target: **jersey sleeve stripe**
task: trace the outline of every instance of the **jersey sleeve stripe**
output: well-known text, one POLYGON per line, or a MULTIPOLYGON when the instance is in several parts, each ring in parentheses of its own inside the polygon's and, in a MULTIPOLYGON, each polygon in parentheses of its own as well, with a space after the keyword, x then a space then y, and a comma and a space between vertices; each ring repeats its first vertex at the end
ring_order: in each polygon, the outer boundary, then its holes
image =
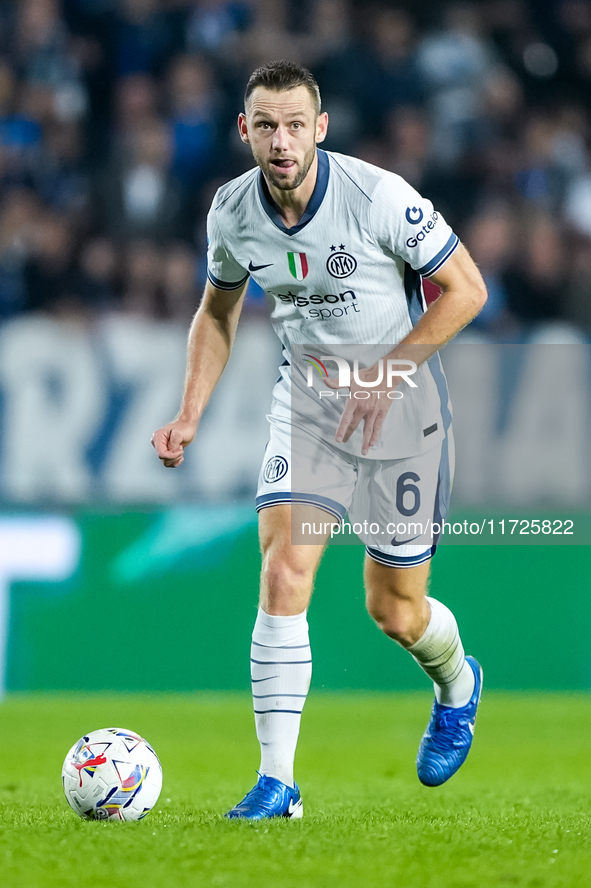
POLYGON ((244 278, 237 282, 224 282, 214 276, 212 272, 208 269, 207 276, 210 281, 217 289, 231 291, 240 288, 247 281, 250 276, 248 272, 244 278))
POLYGON ((426 264, 416 271, 423 277, 433 275, 445 262, 458 246, 460 242, 456 234, 452 232, 450 237, 444 247, 426 264))

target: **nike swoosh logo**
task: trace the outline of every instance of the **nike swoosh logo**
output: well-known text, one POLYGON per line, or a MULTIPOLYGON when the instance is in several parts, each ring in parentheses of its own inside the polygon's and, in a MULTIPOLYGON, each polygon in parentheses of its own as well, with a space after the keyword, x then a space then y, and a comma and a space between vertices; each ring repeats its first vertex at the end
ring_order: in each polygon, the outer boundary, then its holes
POLYGON ((391 543, 392 546, 401 546, 409 543, 418 538, 418 535, 414 537, 407 540, 401 541, 396 540, 396 537, 392 538, 391 543))
POLYGON ((470 731, 473 736, 474 736, 475 729, 475 725, 471 722, 469 722, 468 725, 470 731))
POLYGON ((297 811, 302 807, 302 801, 300 798, 294 805, 293 800, 290 800, 288 809, 287 816, 290 817, 297 811))
POLYGON ((249 272, 253 272, 273 265, 273 263, 266 264, 260 265, 256 265, 256 266, 252 264, 252 260, 251 262, 250 260, 248 268, 249 272))

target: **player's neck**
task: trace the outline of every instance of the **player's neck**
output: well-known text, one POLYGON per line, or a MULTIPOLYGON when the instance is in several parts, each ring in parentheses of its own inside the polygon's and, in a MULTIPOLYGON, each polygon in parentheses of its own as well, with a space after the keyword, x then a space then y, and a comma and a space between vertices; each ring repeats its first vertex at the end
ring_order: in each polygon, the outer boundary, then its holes
POLYGON ((276 188, 265 179, 270 195, 279 209, 281 218, 288 229, 299 223, 313 194, 316 184, 318 172, 318 153, 316 152, 313 162, 303 182, 298 188, 288 191, 276 188))

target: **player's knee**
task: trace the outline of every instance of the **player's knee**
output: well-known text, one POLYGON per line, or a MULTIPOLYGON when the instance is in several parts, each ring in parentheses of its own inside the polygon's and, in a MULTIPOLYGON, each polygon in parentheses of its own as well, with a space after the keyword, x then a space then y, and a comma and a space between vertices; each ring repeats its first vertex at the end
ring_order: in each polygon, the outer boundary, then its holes
POLYGON ((260 605, 266 613, 280 616, 300 613, 307 608, 311 594, 313 579, 313 575, 304 568, 287 560, 273 559, 266 559, 263 565, 261 582, 260 605))
POLYGON ((420 639, 426 629, 425 615, 421 606, 415 606, 409 602, 399 603, 391 600, 387 602, 376 600, 368 600, 367 607, 369 614, 384 633, 404 647, 409 647, 420 639))
POLYGON ((282 553, 278 554, 268 553, 263 562, 263 585, 271 595, 285 595, 291 592, 298 593, 313 582, 313 572, 308 565, 301 563, 298 559, 282 553))
POLYGON ((421 621, 415 618, 396 618, 386 617, 380 621, 376 620, 379 627, 387 636, 406 648, 410 647, 420 639, 424 631, 421 621))

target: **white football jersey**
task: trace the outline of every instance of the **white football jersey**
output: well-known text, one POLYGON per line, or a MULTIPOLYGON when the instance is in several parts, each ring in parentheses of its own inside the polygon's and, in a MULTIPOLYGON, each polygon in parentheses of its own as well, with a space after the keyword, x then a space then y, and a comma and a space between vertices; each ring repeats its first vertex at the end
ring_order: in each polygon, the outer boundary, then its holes
MULTIPOLYGON (((251 275, 269 297, 271 324, 282 342, 286 361, 274 391, 273 415, 294 421, 294 411, 334 441, 334 432, 344 406, 343 397, 319 398, 319 391, 328 389, 317 373, 311 386, 303 352, 313 359, 340 353, 338 346, 382 345, 382 355, 407 335, 425 309, 421 278, 435 273, 459 245, 458 238, 430 202, 397 175, 351 157, 319 150, 318 178, 313 194, 299 225, 286 229, 258 167, 218 189, 208 216, 208 278, 218 289, 239 289, 251 275), (300 406, 291 400, 292 384, 300 406)), ((378 444, 366 458, 399 459, 427 450, 440 441, 451 418, 446 384, 438 355, 433 357, 412 376, 419 389, 405 389, 405 397, 392 403, 378 444)), ((359 428, 347 444, 335 445, 359 457, 362 434, 359 428)), ((360 354, 359 366, 370 366, 360 354)), ((336 377, 335 364, 326 369, 336 377)))

